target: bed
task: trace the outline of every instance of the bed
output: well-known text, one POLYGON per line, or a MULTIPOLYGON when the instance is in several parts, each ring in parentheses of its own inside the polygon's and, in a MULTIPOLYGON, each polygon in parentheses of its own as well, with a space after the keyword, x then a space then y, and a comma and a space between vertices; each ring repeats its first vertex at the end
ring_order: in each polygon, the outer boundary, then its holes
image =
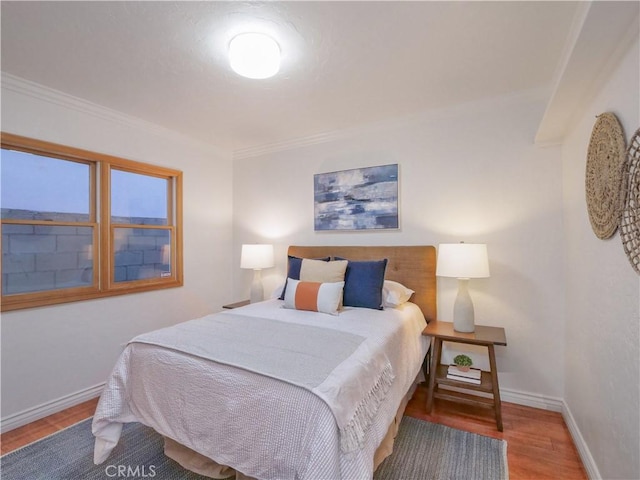
MULTIPOLYGON (((431 246, 386 247, 290 246, 287 255, 297 259, 347 259, 351 262, 386 259, 385 280, 397 282, 415 291, 409 301, 392 308, 376 309, 346 306, 336 315, 283 307, 291 299, 272 299, 135 337, 124 350, 108 380, 94 416, 92 428, 95 438, 94 462, 103 463, 118 442, 123 423, 140 422, 153 428, 165 437, 165 453, 188 469, 215 478, 225 478, 237 471, 237 478, 282 479, 332 479, 371 478, 376 466, 390 453, 398 422, 420 374, 422 363, 430 344, 421 332, 427 322, 436 318, 435 248, 431 246)), ((302 289, 308 282, 292 282, 287 288, 302 289)), ((306 266, 314 261, 304 260, 306 266)))

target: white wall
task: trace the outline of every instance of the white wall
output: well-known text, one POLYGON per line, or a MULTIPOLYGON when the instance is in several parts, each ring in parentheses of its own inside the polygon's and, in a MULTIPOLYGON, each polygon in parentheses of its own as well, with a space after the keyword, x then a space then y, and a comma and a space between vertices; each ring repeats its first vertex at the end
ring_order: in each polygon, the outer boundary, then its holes
POLYGON ((71 394, 84 392, 105 381, 125 343, 136 334, 200 316, 217 310, 232 298, 228 277, 231 266, 231 156, 213 148, 187 141, 171 133, 32 85, 3 80, 2 99, 2 130, 8 132, 182 170, 184 174, 184 287, 5 313, 2 317, 2 420, 8 424, 22 413, 37 412, 47 405, 71 394))
POLYGON ((565 361, 566 365, 565 400, 603 479, 640 479, 640 297, 638 276, 628 262, 618 232, 609 240, 599 240, 592 231, 587 214, 584 183, 587 150, 596 115, 608 111, 614 112, 622 124, 627 142, 640 125, 640 81, 639 48, 637 40, 610 80, 586 110, 564 143, 562 150, 565 231, 566 325, 565 361))
MULTIPOLYGON (((476 311, 476 323, 506 327, 508 346, 497 349, 501 389, 533 394, 528 398, 558 399, 563 393, 563 313, 561 186, 560 148, 539 149, 532 143, 544 106, 534 94, 498 99, 436 112, 392 124, 380 125, 332 136, 325 142, 237 159, 234 166, 234 263, 239 264, 240 243, 263 242, 275 243, 278 263, 275 268, 263 272, 267 292, 285 277, 286 247, 291 244, 404 245, 463 241, 488 243, 491 278, 471 281, 470 288, 476 311), (398 162, 400 170, 400 229, 395 231, 338 233, 313 231, 313 175, 317 173, 398 162)), ((439 279, 439 318, 450 320, 457 286, 455 279, 439 279)), ((251 273, 237 270, 234 286, 236 299, 247 298, 251 273)))

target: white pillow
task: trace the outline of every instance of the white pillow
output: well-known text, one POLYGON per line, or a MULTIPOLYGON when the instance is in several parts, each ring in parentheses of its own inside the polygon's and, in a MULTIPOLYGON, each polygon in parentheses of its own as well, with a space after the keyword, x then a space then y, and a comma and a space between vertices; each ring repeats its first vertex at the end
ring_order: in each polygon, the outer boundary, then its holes
POLYGON ((284 300, 284 307, 292 309, 314 311, 333 315, 337 315, 342 301, 344 282, 325 283, 301 281, 288 278, 287 283, 284 300))
POLYGON ((410 298, 414 291, 395 281, 385 280, 383 284, 382 297, 384 307, 396 307, 407 302, 410 298))

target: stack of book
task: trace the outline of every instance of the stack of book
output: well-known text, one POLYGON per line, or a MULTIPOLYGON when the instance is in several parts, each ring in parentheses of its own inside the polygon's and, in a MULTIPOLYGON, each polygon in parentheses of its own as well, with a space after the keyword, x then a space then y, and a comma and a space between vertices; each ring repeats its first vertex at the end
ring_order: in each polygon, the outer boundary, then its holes
POLYGON ((481 370, 472 368, 467 371, 462 371, 458 369, 455 365, 449 365, 447 373, 447 379, 450 379, 473 384, 481 385, 481 370))

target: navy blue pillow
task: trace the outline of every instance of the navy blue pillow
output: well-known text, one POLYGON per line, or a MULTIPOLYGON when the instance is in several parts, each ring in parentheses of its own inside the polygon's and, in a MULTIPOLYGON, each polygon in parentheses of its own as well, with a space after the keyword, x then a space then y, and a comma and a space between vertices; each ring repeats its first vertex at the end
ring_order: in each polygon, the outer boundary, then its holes
MULTIPOLYGON (((303 259, 295 256, 288 255, 288 269, 287 278, 291 278, 295 280, 300 280, 300 273, 303 259)), ((285 281, 285 285, 279 298, 280 300, 284 300, 284 296, 286 291, 287 285, 287 281, 285 281)), ((316 258, 315 260, 321 260, 326 262, 330 262, 330 257, 316 258)))
MULTIPOLYGON (((353 261, 349 260, 345 275, 345 282, 343 300, 343 305, 348 306, 361 307, 375 309, 382 309, 382 291, 387 263, 387 259, 376 261, 353 261)), ((341 258, 336 258, 336 260, 341 260, 341 258)))

